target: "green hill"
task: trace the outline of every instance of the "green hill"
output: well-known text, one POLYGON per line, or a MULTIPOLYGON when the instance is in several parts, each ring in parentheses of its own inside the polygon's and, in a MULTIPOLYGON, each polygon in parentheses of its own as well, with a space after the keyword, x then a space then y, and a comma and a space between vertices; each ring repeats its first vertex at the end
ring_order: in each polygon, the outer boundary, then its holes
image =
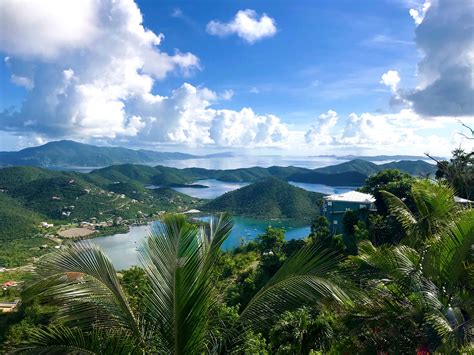
POLYGON ((315 171, 309 171, 307 172, 297 173, 292 175, 288 177, 288 181, 309 183, 318 184, 322 184, 332 186, 362 186, 367 178, 367 175, 356 171, 352 171, 337 173, 328 174, 315 171))
POLYGON ((256 167, 225 170, 211 170, 199 168, 190 168, 180 169, 163 166, 150 167, 142 165, 125 164, 123 165, 116 165, 105 168, 92 171, 90 175, 104 178, 114 182, 125 182, 133 180, 138 181, 144 184, 151 184, 159 186, 176 186, 193 183, 198 180, 203 179, 214 179, 226 182, 255 182, 265 178, 276 177, 286 181, 305 182, 324 184, 335 186, 339 185, 350 186, 359 186, 363 184, 367 174, 359 173, 352 171, 344 171, 340 173, 328 174, 323 173, 309 169, 297 167, 283 167, 273 166, 268 168, 256 167))
POLYGON ((396 161, 379 165, 366 160, 358 159, 353 160, 336 165, 315 169, 316 172, 328 174, 332 174, 350 172, 356 172, 367 175, 370 175, 386 169, 397 169, 412 175, 419 175, 434 174, 437 169, 435 165, 427 163, 426 161, 420 160, 413 161, 411 160, 406 160, 396 161))
POLYGON ((131 180, 146 184, 151 184, 153 177, 157 174, 157 170, 152 167, 144 165, 126 164, 122 164, 120 165, 114 165, 92 171, 89 175, 101 177, 108 180, 112 182, 126 182, 131 180))
POLYGON ((397 169, 403 172, 416 176, 423 176, 428 174, 432 174, 432 175, 436 173, 437 169, 436 165, 427 162, 422 160, 411 161, 405 160, 400 161, 392 162, 380 165, 381 170, 390 169, 397 169))
POLYGON ((314 169, 314 171, 321 173, 329 174, 351 172, 358 172, 362 174, 369 175, 375 173, 379 171, 378 165, 369 161, 358 159, 353 160, 336 165, 330 166, 314 169))
MULTIPOLYGON (((118 216, 128 219, 136 218, 144 214, 155 213, 162 210, 169 211, 180 211, 195 207, 201 203, 200 199, 195 199, 177 192, 159 189, 155 190, 146 189, 140 180, 144 180, 142 172, 156 171, 152 167, 129 165, 127 166, 117 166, 112 169, 106 169, 108 173, 103 175, 53 171, 38 168, 22 167, 0 168, 0 183, 1 195, 23 211, 25 215, 43 216, 40 219, 63 223, 86 220, 94 216, 99 220, 105 220, 118 216), (119 169, 126 174, 119 175, 124 181, 116 181, 119 169)), ((7 209, 8 203, 2 203, 2 208, 7 209)), ((29 222, 24 223, 29 226, 33 224, 29 222)))
POLYGON ((257 218, 278 218, 311 219, 318 214, 322 194, 307 191, 291 185, 286 182, 276 178, 272 177, 257 182, 245 187, 227 193, 215 199, 203 206, 203 210, 212 212, 219 211, 226 211, 236 215, 250 216, 257 218))
POLYGON ((6 194, 0 192, 0 241, 14 240, 26 236, 32 236, 37 233, 39 228, 37 227, 44 218, 38 214, 24 207, 17 201, 6 194))
POLYGON ((150 163, 162 161, 168 159, 188 159, 197 157, 189 154, 160 152, 145 150, 135 150, 119 147, 102 147, 65 140, 60 141, 51 142, 41 146, 29 148, 16 152, 0 152, 0 165, 7 166, 16 166, 63 167, 73 166, 78 167, 96 167, 127 163, 150 163))

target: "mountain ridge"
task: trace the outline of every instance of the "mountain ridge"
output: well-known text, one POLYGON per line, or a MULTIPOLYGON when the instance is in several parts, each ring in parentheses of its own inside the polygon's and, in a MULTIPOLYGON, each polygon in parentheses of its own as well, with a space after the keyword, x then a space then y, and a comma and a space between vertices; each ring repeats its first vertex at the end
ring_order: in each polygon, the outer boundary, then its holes
POLYGON ((95 168, 119 164, 129 163, 140 164, 155 164, 167 160, 176 160, 199 159, 210 157, 220 157, 231 156, 233 153, 224 152, 206 155, 198 155, 176 152, 163 152, 141 149, 136 150, 122 147, 108 147, 91 145, 70 140, 61 140, 47 143, 40 146, 27 148, 17 151, 0 152, 0 166, 29 166, 66 168, 67 167, 93 167, 95 168))

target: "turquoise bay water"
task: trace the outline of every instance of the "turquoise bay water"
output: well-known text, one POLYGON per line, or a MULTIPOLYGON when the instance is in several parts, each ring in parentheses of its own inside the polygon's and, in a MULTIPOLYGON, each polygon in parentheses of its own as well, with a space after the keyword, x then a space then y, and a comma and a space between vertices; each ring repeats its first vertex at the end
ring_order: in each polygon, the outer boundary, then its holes
POLYGON ((219 181, 214 179, 205 179, 201 180, 197 180, 194 184, 198 184, 208 186, 208 188, 197 188, 183 187, 173 188, 177 191, 188 195, 196 198, 209 199, 213 199, 222 195, 227 192, 235 190, 248 185, 248 183, 226 182, 219 181))
MULTIPOLYGON (((208 186, 208 188, 178 187, 172 189, 196 198, 209 199, 217 198, 227 192, 235 190, 248 185, 250 183, 238 182, 224 182, 213 179, 204 179, 195 181, 194 184, 208 186)), ((356 187, 344 186, 331 186, 320 184, 293 182, 288 182, 293 185, 304 189, 310 191, 326 194, 338 194, 354 190, 356 187)), ((159 186, 151 186, 148 188, 156 188, 159 186)))
MULTIPOLYGON (((92 239, 91 242, 99 246, 109 257, 114 265, 118 270, 128 268, 134 265, 139 265, 137 248, 143 243, 149 234, 150 229, 150 225, 145 225, 141 226, 133 226, 128 233, 118 234, 92 239)), ((283 228, 286 230, 286 239, 298 239, 306 237, 310 231, 309 226, 305 223, 288 220, 261 220, 239 217, 234 217, 234 227, 230 235, 223 245, 224 250, 232 249, 240 245, 243 240, 251 240, 263 233, 268 226, 283 228)))

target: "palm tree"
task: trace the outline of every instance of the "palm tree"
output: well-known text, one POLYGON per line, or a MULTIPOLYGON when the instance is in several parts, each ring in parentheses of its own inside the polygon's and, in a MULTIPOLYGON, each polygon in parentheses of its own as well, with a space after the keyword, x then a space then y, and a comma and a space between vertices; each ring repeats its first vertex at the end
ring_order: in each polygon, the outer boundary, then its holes
POLYGON ((454 202, 453 190, 448 186, 427 181, 418 181, 413 184, 412 192, 416 207, 413 212, 399 199, 388 193, 384 193, 390 210, 401 222, 407 234, 405 245, 375 247, 369 242, 359 243, 359 255, 351 259, 359 265, 362 278, 371 296, 367 302, 359 307, 360 318, 367 322, 380 323, 382 319, 388 319, 391 324, 401 323, 404 319, 416 324, 413 329, 421 330, 418 339, 428 341, 430 329, 435 331, 441 344, 434 344, 439 350, 450 353, 456 353, 461 346, 469 346, 473 332, 474 300, 472 293, 474 286, 474 268, 472 250, 474 243, 474 210, 458 208, 454 202))
POLYGON ((407 235, 403 243, 415 248, 421 247, 431 237, 438 234, 450 226, 454 220, 457 220, 458 216, 464 212, 455 202, 453 189, 445 183, 432 181, 427 179, 413 181, 411 189, 411 194, 415 207, 412 211, 404 201, 391 193, 386 191, 381 191, 382 196, 386 202, 389 208, 389 212, 400 222, 407 235))
POLYGON ((80 353, 95 354, 165 353, 174 354, 218 353, 227 351, 239 345, 247 332, 260 332, 268 328, 283 311, 303 305, 329 300, 340 302, 350 302, 349 298, 337 282, 337 266, 339 257, 314 245, 308 246, 295 253, 250 301, 240 313, 237 320, 220 332, 218 338, 213 330, 219 328, 220 321, 216 315, 220 295, 216 286, 215 270, 222 244, 232 229, 231 217, 224 215, 211 218, 208 226, 198 226, 188 223, 183 215, 167 215, 159 226, 153 228, 149 237, 139 252, 141 265, 147 276, 150 286, 144 291, 143 300, 137 311, 133 311, 121 286, 116 271, 107 256, 97 247, 86 242, 76 243, 45 258, 36 267, 38 280, 27 288, 24 295, 25 300, 36 298, 58 306, 57 325, 34 332, 28 343, 19 350, 37 353, 80 353))

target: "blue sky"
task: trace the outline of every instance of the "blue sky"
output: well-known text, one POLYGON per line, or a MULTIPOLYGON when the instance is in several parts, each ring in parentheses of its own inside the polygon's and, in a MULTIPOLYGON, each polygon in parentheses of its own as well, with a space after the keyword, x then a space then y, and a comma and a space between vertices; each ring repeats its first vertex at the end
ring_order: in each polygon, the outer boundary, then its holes
POLYGON ((72 139, 99 144, 187 151, 240 150, 286 154, 374 154, 425 153, 445 154, 459 145, 472 150, 470 142, 461 138, 459 121, 473 123, 473 87, 462 73, 473 72, 473 30, 469 15, 472 5, 462 0, 284 1, 141 1, 122 0, 114 3, 108 0, 72 1, 66 7, 56 0, 47 0, 48 6, 38 8, 32 1, 21 7, 13 0, 4 0, 0 6, 3 26, 0 37, 0 52, 5 59, 0 65, 0 150, 16 149, 58 139, 72 139))
MULTIPOLYGON (((235 1, 165 2, 162 11, 158 10, 156 2, 144 1, 138 3, 144 14, 145 25, 167 35, 162 47, 169 52, 176 48, 198 54, 203 68, 188 80, 193 84, 220 90, 232 89, 235 94, 228 106, 235 109, 248 105, 260 112, 275 112, 286 117, 296 124, 306 124, 307 120, 337 105, 343 114, 363 110, 387 110, 389 91, 379 83, 381 74, 392 68, 400 68, 401 72, 413 77, 416 70, 417 54, 414 39, 415 25, 404 6, 395 2, 377 0, 364 2, 337 1, 291 2, 287 1, 265 2, 235 1), (223 39, 206 34, 206 24, 212 19, 230 20, 240 9, 252 8, 259 14, 266 13, 277 21, 277 34, 271 38, 250 45, 237 36, 223 39), (377 43, 376 36, 383 36, 407 43, 377 43), (182 17, 174 18, 169 16, 177 9, 182 10, 182 17), (251 93, 253 87, 259 91, 258 95, 251 93)), ((177 87, 182 79, 173 77, 166 81, 167 90, 177 87)))

